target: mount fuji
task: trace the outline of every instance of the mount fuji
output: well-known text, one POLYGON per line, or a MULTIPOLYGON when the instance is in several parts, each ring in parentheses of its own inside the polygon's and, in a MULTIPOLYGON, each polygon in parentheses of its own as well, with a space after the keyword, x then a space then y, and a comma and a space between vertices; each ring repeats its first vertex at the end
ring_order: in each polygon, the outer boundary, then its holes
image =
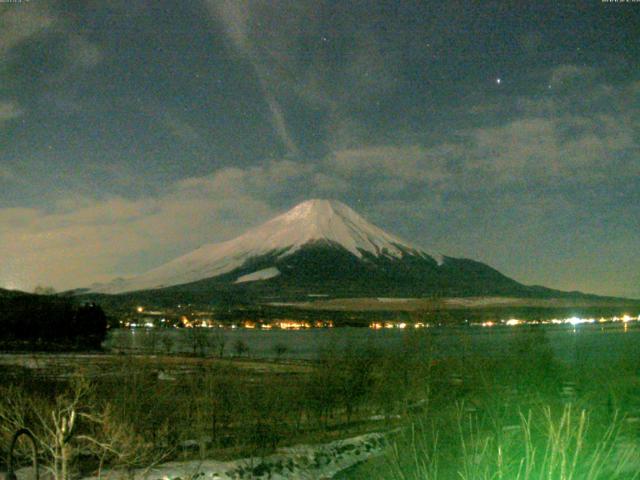
POLYGON ((540 287, 525 286, 480 262, 443 256, 427 252, 373 225, 343 203, 332 200, 313 199, 305 202, 232 240, 206 245, 138 276, 90 286, 88 293, 117 294, 146 291, 163 292, 174 296, 185 295, 202 299, 213 298, 218 294, 231 292, 250 295, 256 298, 298 298, 312 295, 325 296, 475 296, 488 295, 555 296, 564 293, 540 287))

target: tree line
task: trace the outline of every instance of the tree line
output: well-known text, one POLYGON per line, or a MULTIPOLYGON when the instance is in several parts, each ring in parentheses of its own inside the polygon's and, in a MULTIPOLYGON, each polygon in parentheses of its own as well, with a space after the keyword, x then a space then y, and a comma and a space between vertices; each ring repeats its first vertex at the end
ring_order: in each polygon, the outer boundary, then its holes
POLYGON ((0 344, 5 348, 36 348, 40 349, 67 348, 99 348, 106 335, 107 325, 106 316, 101 307, 92 303, 78 304, 68 297, 49 295, 19 295, 6 298, 0 298, 0 344))

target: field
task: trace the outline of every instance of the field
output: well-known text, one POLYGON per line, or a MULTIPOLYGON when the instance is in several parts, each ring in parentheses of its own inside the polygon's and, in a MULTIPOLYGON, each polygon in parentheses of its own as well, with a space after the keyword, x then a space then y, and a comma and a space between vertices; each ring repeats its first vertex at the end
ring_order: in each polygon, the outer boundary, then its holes
MULTIPOLYGON (((124 469, 141 468, 167 460, 184 461, 211 458, 220 460, 272 454, 278 446, 306 443, 323 443, 376 430, 380 422, 367 420, 373 410, 364 400, 373 393, 374 357, 365 351, 326 352, 317 362, 259 362, 244 358, 226 359, 172 356, 94 355, 8 355, 3 357, 0 414, 3 446, 9 444, 11 433, 27 424, 40 443, 43 461, 57 478, 96 475, 104 469, 124 469), (71 418, 73 411, 75 416, 74 432, 67 443, 60 442, 55 433, 71 418), (68 474, 58 469, 63 460, 68 463, 68 474), (45 445, 53 448, 45 452, 45 445)), ((22 451, 23 460, 28 460, 29 449, 22 451)))
POLYGON ((537 308, 544 309, 554 309, 577 308, 581 309, 602 308, 613 308, 618 310, 625 306, 637 308, 639 304, 637 300, 631 300, 602 297, 586 297, 548 298, 495 297, 467 297, 429 298, 334 298, 327 299, 319 298, 303 302, 276 303, 279 305, 311 310, 364 311, 401 311, 412 312, 466 309, 537 308))
MULTIPOLYGON (((41 461, 55 478, 139 475, 151 471, 160 476, 190 466, 212 479, 215 462, 250 459, 251 469, 235 462, 236 478, 317 478, 322 458, 345 456, 338 478, 425 479, 616 479, 635 478, 640 456, 637 441, 640 430, 640 358, 632 348, 639 330, 593 330, 582 345, 575 339, 576 353, 566 357, 558 355, 558 339, 581 334, 542 328, 514 328, 491 337, 495 351, 483 351, 473 333, 459 333, 444 342, 430 329, 403 331, 387 349, 367 339, 322 347, 313 359, 252 358, 250 352, 229 352, 222 358, 204 351, 201 355, 167 354, 4 355, 0 357, 0 424, 3 448, 7 447, 13 431, 24 424, 32 429, 39 443, 41 461), (281 469, 294 455, 296 445, 306 445, 305 470, 295 473, 281 469), (621 346, 617 356, 604 357, 593 347, 593 339, 613 339, 621 346), (366 435, 383 434, 383 440, 366 435), (58 434, 67 427, 67 437, 58 434)), ((27 443, 20 442, 20 466, 30 463, 27 443)))

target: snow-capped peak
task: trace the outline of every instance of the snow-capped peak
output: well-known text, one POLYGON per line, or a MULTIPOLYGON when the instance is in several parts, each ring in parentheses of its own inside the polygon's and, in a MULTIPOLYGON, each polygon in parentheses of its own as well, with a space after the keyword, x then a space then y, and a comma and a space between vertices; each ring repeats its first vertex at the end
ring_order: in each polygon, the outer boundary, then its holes
POLYGON ((251 229, 237 238, 220 243, 209 244, 165 264, 144 274, 122 281, 99 287, 93 291, 108 293, 119 293, 129 291, 156 288, 187 283, 227 273, 241 266, 250 258, 275 252, 282 256, 291 254, 310 242, 319 241, 329 241, 340 245, 357 257, 362 257, 364 251, 377 256, 384 255, 399 258, 407 252, 419 255, 427 254, 368 222, 345 204, 334 200, 312 199, 299 204, 290 210, 255 228, 251 229))
POLYGON ((246 237, 258 239, 261 244, 265 244, 272 249, 289 248, 288 254, 310 241, 324 240, 337 243, 355 255, 361 258, 363 250, 378 256, 386 249, 387 254, 398 257, 402 255, 402 249, 409 250, 417 249, 368 222, 345 204, 334 200, 313 199, 303 202, 292 209, 257 228, 248 232, 240 238, 246 237))

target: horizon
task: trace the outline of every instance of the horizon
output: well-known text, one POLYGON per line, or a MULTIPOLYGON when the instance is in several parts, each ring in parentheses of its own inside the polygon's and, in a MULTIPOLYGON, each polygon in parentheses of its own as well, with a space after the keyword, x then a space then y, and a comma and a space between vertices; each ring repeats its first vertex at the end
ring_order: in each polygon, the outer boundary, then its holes
POLYGON ((118 0, 107 5, 96 0, 71 6, 55 0, 0 4, 0 186, 0 288, 31 291, 39 284, 61 291, 143 273, 202 245, 231 239, 310 198, 331 198, 347 205, 374 225, 428 252, 480 261, 524 284, 617 297, 640 298, 640 273, 637 260, 640 194, 640 41, 640 7, 631 3, 582 3, 513 5, 374 2, 352 5, 305 1, 275 5, 244 0, 206 0, 185 4, 118 0))

